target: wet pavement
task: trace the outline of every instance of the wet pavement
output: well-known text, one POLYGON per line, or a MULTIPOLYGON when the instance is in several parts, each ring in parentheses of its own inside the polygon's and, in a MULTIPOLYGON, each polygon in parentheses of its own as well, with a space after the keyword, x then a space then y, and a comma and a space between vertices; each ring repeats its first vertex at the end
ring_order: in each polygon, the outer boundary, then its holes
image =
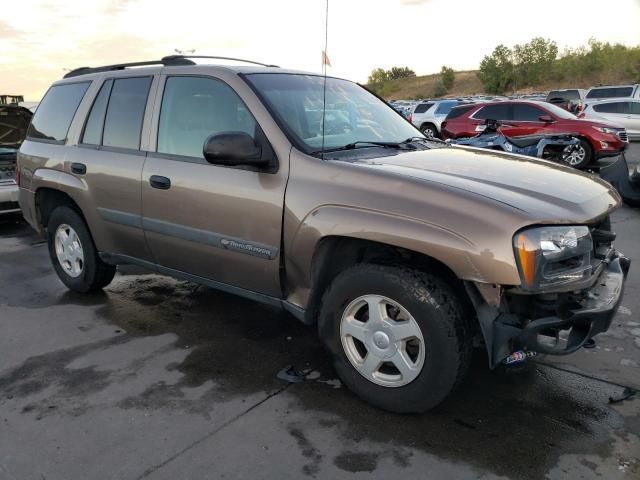
MULTIPOLYGON (((336 378, 312 329, 275 310, 200 286, 124 267, 103 294, 81 295, 69 293, 53 274, 46 248, 23 223, 15 218, 0 220, 0 479, 57 479, 350 478, 510 478, 517 479, 566 478, 640 478, 640 397, 610 404, 610 397, 621 397, 626 386, 640 389, 640 266, 632 264, 626 294, 611 331, 598 337, 596 348, 563 358, 541 358, 516 370, 487 371, 485 355, 477 351, 467 382, 450 398, 433 412, 421 415, 392 415, 365 405, 344 388, 336 378), (308 375, 305 382, 291 385, 275 378, 278 372, 289 364, 308 375)), ((633 259, 640 259, 640 210, 625 207, 613 215, 614 230, 618 232, 617 246, 633 259)))

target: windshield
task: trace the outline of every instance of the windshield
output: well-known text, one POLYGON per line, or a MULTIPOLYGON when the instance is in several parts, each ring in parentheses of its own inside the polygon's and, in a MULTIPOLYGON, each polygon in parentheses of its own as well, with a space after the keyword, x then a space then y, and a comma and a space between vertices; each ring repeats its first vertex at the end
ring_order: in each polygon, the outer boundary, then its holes
POLYGON ((577 119, 576 115, 573 114, 556 105, 549 103, 545 103, 544 108, 554 115, 559 118, 566 119, 577 119))
POLYGON ((411 137, 423 137, 420 132, 385 103, 357 84, 344 80, 332 78, 326 78, 326 95, 324 88, 324 80, 323 76, 293 74, 267 73, 263 74, 249 74, 245 77, 256 89, 277 117, 289 136, 306 151, 310 152, 341 147, 357 142, 402 142, 411 137), (323 101, 326 97, 326 107, 323 120, 323 101))

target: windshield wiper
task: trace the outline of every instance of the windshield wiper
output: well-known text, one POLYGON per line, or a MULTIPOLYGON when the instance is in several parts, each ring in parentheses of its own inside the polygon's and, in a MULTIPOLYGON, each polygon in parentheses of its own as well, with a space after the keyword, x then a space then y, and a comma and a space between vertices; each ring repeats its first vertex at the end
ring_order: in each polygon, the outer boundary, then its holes
POLYGON ((446 143, 446 142, 440 139, 435 138, 431 138, 416 136, 412 137, 410 137, 402 142, 402 144, 409 144, 415 141, 431 142, 440 143, 446 143))
POLYGON ((404 147, 408 144, 404 142, 394 142, 372 141, 357 141, 344 145, 344 146, 328 148, 311 152, 314 154, 335 152, 340 151, 351 150, 359 148, 365 148, 368 146, 377 146, 385 148, 392 148, 399 149, 404 147))

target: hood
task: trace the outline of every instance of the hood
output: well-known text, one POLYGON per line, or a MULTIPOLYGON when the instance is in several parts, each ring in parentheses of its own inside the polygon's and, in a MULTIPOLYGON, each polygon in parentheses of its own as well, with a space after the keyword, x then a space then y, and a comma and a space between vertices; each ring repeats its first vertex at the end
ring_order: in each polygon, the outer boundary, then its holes
POLYGON ((561 119, 557 121, 557 123, 570 126, 573 125, 579 125, 584 126, 589 125, 601 127, 606 127, 623 128, 604 118, 595 118, 591 117, 589 118, 583 118, 561 119))
POLYGON ((537 223, 588 223, 616 208, 620 203, 620 197, 611 185, 593 175, 580 172, 565 166, 533 158, 468 147, 448 146, 426 150, 400 152, 396 155, 371 158, 365 156, 349 161, 353 164, 383 172, 428 182, 433 182, 477 195, 479 200, 497 202, 518 210, 537 223))
POLYGON ((32 112, 26 108, 15 105, 0 105, 0 147, 13 147, 18 148, 22 143, 26 136, 27 129, 31 120, 32 112))

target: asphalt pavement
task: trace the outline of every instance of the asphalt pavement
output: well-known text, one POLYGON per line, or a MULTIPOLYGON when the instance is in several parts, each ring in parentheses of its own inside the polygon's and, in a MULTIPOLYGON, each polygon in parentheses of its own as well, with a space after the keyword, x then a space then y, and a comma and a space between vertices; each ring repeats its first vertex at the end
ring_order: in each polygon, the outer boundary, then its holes
MULTIPOLYGON (((541 357, 515 370, 488 371, 484 354, 477 352, 467 382, 436 410, 422 415, 394 415, 372 408, 357 399, 337 381, 313 329, 273 309, 200 286, 124 267, 103 294, 79 295, 68 292, 53 273, 45 245, 16 217, 0 219, 0 480, 172 479, 427 478, 477 479, 640 478, 640 397, 621 398, 640 385, 640 209, 622 208, 613 214, 613 228, 618 234, 617 247, 633 260, 624 299, 610 331, 598 337, 595 348, 562 358, 541 357), (277 379, 277 372, 290 365, 308 374, 304 383, 290 384, 277 379)), ((640 144, 633 145, 627 156, 631 167, 640 161, 640 144)))

